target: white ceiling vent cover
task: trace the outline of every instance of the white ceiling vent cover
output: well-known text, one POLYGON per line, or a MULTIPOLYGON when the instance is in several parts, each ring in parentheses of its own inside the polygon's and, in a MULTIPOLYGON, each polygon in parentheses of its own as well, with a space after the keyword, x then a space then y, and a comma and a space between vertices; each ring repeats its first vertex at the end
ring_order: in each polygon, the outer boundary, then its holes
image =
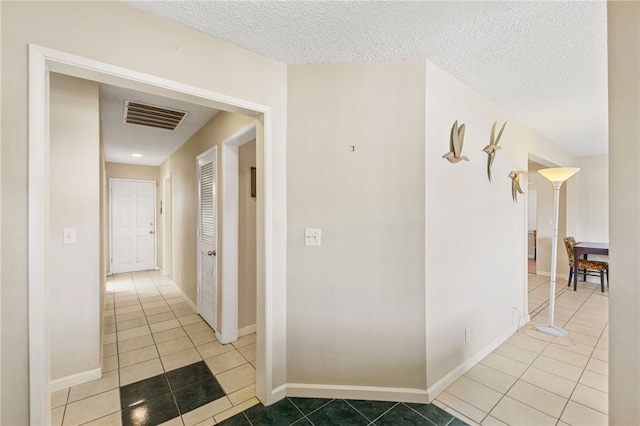
POLYGON ((124 122, 127 123, 141 125, 170 130, 174 131, 187 115, 187 112, 178 110, 169 109, 162 107, 125 100, 124 122))

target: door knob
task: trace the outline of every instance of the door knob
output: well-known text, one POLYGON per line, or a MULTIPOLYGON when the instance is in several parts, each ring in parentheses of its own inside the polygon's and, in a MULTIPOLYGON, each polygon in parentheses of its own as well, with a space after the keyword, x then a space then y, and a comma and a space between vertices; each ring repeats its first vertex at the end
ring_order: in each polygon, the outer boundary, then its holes
POLYGON ((208 251, 207 254, 210 256, 216 256, 216 251, 214 250, 210 250, 212 251, 208 251))
POLYGON ((154 231, 150 230, 152 231, 149 231, 149 234, 154 234, 154 231))

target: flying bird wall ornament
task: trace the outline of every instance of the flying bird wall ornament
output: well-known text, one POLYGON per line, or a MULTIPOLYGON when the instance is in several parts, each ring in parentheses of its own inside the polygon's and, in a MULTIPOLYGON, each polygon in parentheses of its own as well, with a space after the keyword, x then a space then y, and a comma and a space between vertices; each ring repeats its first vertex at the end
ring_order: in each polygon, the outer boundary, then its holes
POLYGON ((463 147, 465 131, 465 125, 464 123, 458 127, 458 123, 456 119, 451 130, 450 143, 450 151, 442 157, 446 159, 451 163, 456 163, 462 160, 469 161, 468 157, 460 155, 463 147))
POLYGON ((491 131, 490 139, 490 143, 482 150, 488 154, 487 165, 487 174, 490 183, 491 181, 491 171, 494 160, 497 151, 503 147, 497 145, 498 144, 506 126, 507 122, 505 121, 500 130, 496 138, 495 135, 495 129, 498 122, 494 122, 491 131))
POLYGON ((515 203, 518 203, 517 195, 518 193, 523 194, 524 194, 524 192, 521 187, 520 184, 520 174, 524 174, 526 172, 518 170, 514 170, 516 171, 511 171, 508 176, 512 181, 512 198, 515 203))

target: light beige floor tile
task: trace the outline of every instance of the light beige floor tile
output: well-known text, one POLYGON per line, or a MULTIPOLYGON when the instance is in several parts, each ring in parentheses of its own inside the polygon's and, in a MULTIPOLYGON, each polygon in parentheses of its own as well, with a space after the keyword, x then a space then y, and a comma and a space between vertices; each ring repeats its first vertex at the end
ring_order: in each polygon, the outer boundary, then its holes
POLYGON ((227 395, 245 387, 255 383, 255 369, 249 364, 245 364, 219 374, 216 378, 227 395))
POLYGON ((104 324, 103 329, 103 334, 108 334, 115 333, 116 331, 116 327, 115 323, 110 323, 112 324, 104 324))
POLYGON ((520 379, 529 383, 557 394, 568 399, 575 387, 576 383, 539 369, 531 366, 523 375, 520 379))
POLYGON ((510 426, 505 423, 491 416, 487 416, 484 421, 480 424, 483 426, 510 426))
POLYGON ((103 335, 103 345, 109 344, 116 343, 117 339, 117 333, 111 333, 103 335))
POLYGON ((67 404, 64 416, 63 425, 79 425, 105 416, 112 413, 118 412, 120 409, 119 389, 115 389, 96 395, 68 404, 67 404))
POLYGON ((479 363, 466 373, 465 376, 490 388, 503 394, 507 392, 512 385, 516 382, 517 378, 501 372, 483 364, 479 363))
POLYGON ((465 416, 476 422, 480 422, 486 417, 487 413, 486 413, 449 393, 450 392, 445 391, 438 396, 438 399, 448 407, 453 409, 465 416))
POLYGON ((571 339, 577 343, 580 343, 592 347, 596 346, 599 339, 598 337, 595 337, 575 331, 568 329, 570 335, 566 338, 571 339))
POLYGON ((52 408, 51 413, 51 425, 54 426, 61 426, 62 424, 64 414, 65 410, 65 405, 54 408, 52 408))
POLYGON ((586 386, 578 384, 571 397, 571 400, 583 405, 594 409, 606 414, 608 414, 608 394, 586 386))
POLYGON ((138 291, 140 302, 145 310, 145 306, 153 302, 163 301, 164 303, 164 298, 160 294, 155 288, 151 288, 138 291))
POLYGON ((140 305, 140 302, 137 296, 134 296, 136 297, 128 300, 118 301, 115 302, 115 309, 119 309, 127 307, 140 305))
POLYGON ((105 325, 110 324, 115 324, 116 322, 115 315, 111 315, 113 316, 104 316, 103 322, 105 325))
POLYGON ((598 359, 594 358, 590 359, 586 367, 586 369, 594 372, 600 374, 608 376, 609 375, 608 370, 609 372, 609 364, 606 362, 598 360, 598 359))
POLYGON ((153 338, 157 344, 168 341, 177 339, 183 337, 187 337, 187 335, 182 327, 177 327, 179 328, 175 328, 163 331, 157 333, 153 333, 153 338))
POLYGON ((545 371, 567 379, 577 383, 582 373, 583 369, 549 357, 544 356, 540 356, 533 362, 532 366, 545 371))
POLYGON ((200 322, 198 323, 190 324, 183 327, 189 336, 190 335, 191 335, 199 333, 205 331, 211 330, 211 329, 208 324, 204 322, 200 322))
POLYGON ((132 328, 124 331, 118 332, 118 341, 120 341, 137 338, 141 337, 145 335, 152 334, 148 326, 144 324, 144 326, 132 328))
POLYGON ((181 415, 185 426, 193 426, 209 418, 213 418, 214 416, 223 412, 233 407, 231 403, 227 397, 223 397, 218 399, 193 410, 181 415))
POLYGON ((118 412, 114 413, 85 424, 83 426, 122 426, 121 413, 119 410, 118 412))
POLYGON ((238 351, 250 362, 255 361, 257 357, 257 348, 255 343, 244 346, 240 347, 239 346, 238 351))
POLYGON ((185 336, 180 338, 159 343, 156 345, 159 353, 162 356, 182 351, 187 349, 194 348, 193 344, 189 338, 185 336))
POLYGON ((110 371, 112 372, 104 373, 102 378, 95 380, 76 386, 70 388, 68 400, 69 403, 73 402, 117 388, 119 387, 119 376, 117 371, 110 371))
POLYGON ((120 386, 124 386, 165 372, 159 358, 154 359, 123 368, 119 369, 120 375, 120 386))
POLYGON ((567 351, 582 355, 587 357, 591 356, 591 355, 594 350, 593 346, 587 345, 577 342, 574 343, 576 344, 564 346, 562 348, 567 351))
POLYGON ((119 360, 120 368, 123 368, 159 357, 159 355, 155 345, 151 345, 146 347, 123 353, 119 355, 119 360))
POLYGON ((250 344, 255 344, 256 342, 256 333, 252 333, 241 337, 235 342, 232 344, 237 348, 238 348, 249 345, 250 344))
POLYGON ((141 310, 137 311, 128 313, 120 314, 116 316, 116 321, 119 322, 130 320, 138 318, 144 318, 145 316, 145 312, 141 310))
POLYGON ((217 424, 214 418, 213 417, 211 418, 205 419, 205 420, 193 426, 212 426, 217 424))
MULTIPOLYGON (((594 339, 598 339, 602 333, 603 328, 594 328, 587 326, 575 323, 570 321, 564 328, 569 331, 569 336, 573 335, 574 332, 590 336, 594 339)), ((596 341, 592 344, 595 346, 596 341)))
POLYGON ((460 399, 487 413, 495 406, 502 396, 502 393, 493 390, 477 382, 463 376, 451 385, 447 390, 451 394, 460 399))
POLYGON ((579 382, 580 383, 603 392, 608 393, 608 376, 602 375, 589 370, 585 370, 580 379, 579 382))
POLYGON ((232 405, 237 405, 250 399, 256 397, 256 391, 255 384, 252 384, 235 392, 231 393, 227 396, 232 405))
POLYGON ((154 344, 154 338, 150 335, 146 335, 141 337, 133 339, 125 340, 118 343, 118 351, 121 355, 126 352, 139 349, 145 347, 149 346, 154 344))
POLYGON ((225 420, 251 407, 260 403, 257 398, 253 398, 229 409, 221 413, 214 416, 216 423, 220 423, 225 420))
POLYGON ((202 360, 201 356, 195 348, 192 348, 160 357, 165 371, 170 371, 202 360))
POLYGON ((118 356, 116 355, 112 355, 114 356, 103 357, 102 370, 103 373, 109 372, 115 370, 119 368, 118 360, 118 356))
POLYGON ((179 327, 181 327, 181 326, 180 322, 176 319, 172 319, 170 320, 164 321, 156 323, 150 325, 151 330, 153 333, 157 333, 163 331, 179 327))
POLYGON ((165 313, 171 312, 171 308, 167 305, 166 306, 162 306, 153 308, 149 308, 144 310, 144 314, 147 316, 152 316, 160 314, 165 313))
POLYGON ((166 302, 160 297, 163 300, 158 300, 145 303, 142 304, 142 306, 145 311, 149 309, 165 306, 168 306, 166 302))
POLYGON ((507 396, 556 418, 559 418, 568 400, 568 399, 523 381, 519 381, 508 391, 507 396))
POLYGON ((476 422, 470 418, 452 408, 447 406, 444 410, 453 416, 461 420, 470 426, 481 426, 480 423, 476 422))
POLYGON ((537 353, 529 351, 507 343, 503 343, 502 345, 497 348, 494 352, 525 364, 530 365, 535 359, 538 355, 537 353))
POLYGON ((216 340, 216 341, 202 345, 198 346, 197 345, 197 349, 201 355, 203 359, 205 359, 225 353, 231 351, 236 350, 231 344, 223 345, 216 340))
POLYGON ((609 362, 609 354, 608 350, 596 348, 597 349, 594 349, 592 354, 591 357, 605 362, 609 362))
POLYGON ((201 322, 204 320, 199 316, 201 315, 193 314, 191 315, 187 315, 180 317, 179 321, 182 325, 186 325, 201 322))
POLYGON ((436 399, 432 401, 432 404, 442 409, 445 409, 447 407, 444 403, 437 399, 436 399))
POLYGON ((169 300, 166 302, 169 303, 170 308, 174 311, 182 310, 187 309, 191 309, 191 307, 186 303, 182 301, 178 303, 171 303, 175 301, 169 300))
POLYGON ((175 315, 171 312, 164 312, 166 313, 156 314, 158 315, 147 316, 147 320, 150 325, 170 320, 172 320, 176 319, 175 315))
POLYGON ((557 420, 550 416, 511 398, 505 396, 490 413, 490 415, 510 425, 527 426, 543 426, 547 425, 551 426, 555 426, 557 420))
POLYGON ((205 361, 211 371, 215 375, 239 366, 243 364, 247 363, 247 361, 236 349, 210 358, 205 359, 205 361))
POLYGON ((119 315, 124 314, 135 312, 142 312, 142 306, 138 303, 135 304, 135 305, 122 308, 117 308, 115 309, 116 317, 119 315))
POLYGON ((208 330, 203 332, 194 334, 189 336, 195 345, 198 346, 208 343, 217 342, 217 340, 213 331, 212 330, 208 330))
POLYGON ((124 321, 121 321, 117 323, 117 329, 120 333, 122 331, 147 325, 147 322, 144 316, 142 317, 136 318, 124 321))
POLYGON ((588 407, 584 406, 573 401, 569 401, 564 411, 560 420, 574 426, 608 426, 608 419, 607 415, 588 407))
POLYGON ((525 372, 528 367, 528 365, 504 356, 494 352, 490 354, 481 361, 481 363, 502 372, 514 377, 519 377, 525 372))
POLYGON ((195 312, 192 308, 188 307, 187 308, 181 309, 177 309, 173 310, 174 315, 179 318, 185 317, 186 316, 190 316, 195 314, 195 312))
POLYGON ((64 405, 67 403, 69 391, 69 388, 65 388, 51 393, 51 408, 56 408, 64 405))
POLYGON ((182 417, 177 417, 165 422, 160 424, 159 426, 184 426, 184 424, 182 420, 182 417))
POLYGON ((589 357, 565 350, 565 347, 558 346, 551 344, 543 351, 542 355, 576 366, 584 369, 587 364, 589 357))

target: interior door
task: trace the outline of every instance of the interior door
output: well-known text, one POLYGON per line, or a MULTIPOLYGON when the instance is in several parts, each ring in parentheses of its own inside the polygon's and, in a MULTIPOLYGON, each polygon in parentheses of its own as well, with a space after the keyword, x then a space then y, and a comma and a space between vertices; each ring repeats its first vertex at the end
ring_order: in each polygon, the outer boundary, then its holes
POLYGON ((217 329, 217 269, 216 202, 216 149, 214 148, 197 157, 198 196, 198 312, 213 329, 217 329))
POLYGON ((155 269, 156 264, 155 205, 155 198, 156 184, 152 181, 110 179, 111 193, 111 273, 120 273, 155 269))

